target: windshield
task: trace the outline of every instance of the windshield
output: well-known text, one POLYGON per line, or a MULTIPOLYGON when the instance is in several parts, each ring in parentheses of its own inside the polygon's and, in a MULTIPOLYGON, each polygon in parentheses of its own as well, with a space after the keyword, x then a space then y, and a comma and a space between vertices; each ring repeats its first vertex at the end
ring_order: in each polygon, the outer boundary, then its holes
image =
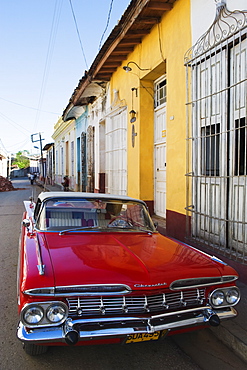
POLYGON ((36 224, 36 228, 43 231, 62 231, 73 230, 84 231, 92 230, 115 231, 139 231, 154 232, 155 228, 147 210, 144 204, 138 202, 100 199, 73 199, 57 198, 46 201, 42 208, 36 224))

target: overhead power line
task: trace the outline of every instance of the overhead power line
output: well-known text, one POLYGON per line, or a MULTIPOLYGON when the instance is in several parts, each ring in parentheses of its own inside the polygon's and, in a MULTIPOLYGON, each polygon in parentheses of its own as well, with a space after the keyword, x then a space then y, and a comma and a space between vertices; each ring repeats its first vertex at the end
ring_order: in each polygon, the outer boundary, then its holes
POLYGON ((111 0, 109 12, 108 11, 107 23, 104 31, 100 40, 99 49, 101 49, 103 39, 108 28, 110 20, 110 18, 112 10, 113 2, 115 0, 111 0))
MULTIPOLYGON (((0 97, 1 100, 8 102, 12 104, 13 104, 26 108, 34 110, 36 110, 37 112, 38 108, 30 107, 31 106, 26 106, 26 105, 15 102, 12 101, 4 98, 0 97)), ((44 111, 46 110, 41 110, 41 112, 46 113, 57 115, 58 115, 60 114, 56 112, 44 111)))
POLYGON ((8 117, 2 113, 0 111, 0 117, 1 117, 5 120, 9 122, 13 127, 21 132, 23 132, 21 133, 25 135, 27 134, 22 131, 22 130, 26 131, 29 135, 30 133, 31 132, 24 127, 19 124, 8 117))
POLYGON ((75 15, 72 3, 72 0, 69 0, 70 5, 74 21, 76 28, 77 33, 81 48, 84 60, 86 67, 87 70, 88 68, 88 66, 86 58, 83 47, 79 31, 75 15))
POLYGON ((53 53, 56 37, 59 22, 62 6, 62 4, 63 0, 57 0, 55 6, 53 17, 52 24, 49 41, 45 64, 43 76, 41 88, 39 100, 37 112, 34 127, 34 131, 36 131, 36 127, 38 122, 39 116, 41 109, 43 98, 45 91, 47 81, 53 53))

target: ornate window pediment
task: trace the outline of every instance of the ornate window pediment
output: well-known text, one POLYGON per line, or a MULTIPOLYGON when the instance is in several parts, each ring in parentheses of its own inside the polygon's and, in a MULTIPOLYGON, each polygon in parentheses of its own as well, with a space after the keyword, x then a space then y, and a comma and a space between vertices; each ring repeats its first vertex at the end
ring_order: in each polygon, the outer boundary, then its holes
POLYGON ((214 21, 210 27, 199 39, 186 53, 184 59, 186 64, 190 62, 194 59, 204 54, 211 49, 216 47, 235 34, 240 31, 247 27, 247 11, 239 11, 241 10, 230 11, 227 9, 225 1, 216 0, 216 15, 214 21))

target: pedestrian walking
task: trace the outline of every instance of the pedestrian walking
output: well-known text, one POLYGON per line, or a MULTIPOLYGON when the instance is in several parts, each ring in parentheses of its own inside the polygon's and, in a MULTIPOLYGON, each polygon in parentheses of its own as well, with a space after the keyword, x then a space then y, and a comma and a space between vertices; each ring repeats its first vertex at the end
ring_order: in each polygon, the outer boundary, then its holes
POLYGON ((67 175, 63 178, 64 181, 62 183, 64 190, 65 191, 69 191, 69 179, 67 175))
POLYGON ((33 185, 34 181, 34 175, 32 172, 29 177, 31 185, 33 185))

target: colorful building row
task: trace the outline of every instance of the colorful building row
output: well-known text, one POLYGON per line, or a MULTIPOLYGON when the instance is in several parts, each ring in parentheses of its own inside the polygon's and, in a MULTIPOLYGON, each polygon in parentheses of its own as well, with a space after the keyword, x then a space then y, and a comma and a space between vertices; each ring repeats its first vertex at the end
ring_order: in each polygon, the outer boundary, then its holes
POLYGON ((246 0, 215 1, 211 0, 132 0, 118 24, 112 31, 89 69, 81 79, 61 117, 54 127, 55 182, 60 184, 65 175, 69 176, 71 190, 124 194, 145 200, 151 212, 162 224, 166 223, 166 233, 175 238, 199 245, 244 266, 247 260, 247 123, 247 73, 246 69, 247 55, 247 12, 243 10, 246 0))

